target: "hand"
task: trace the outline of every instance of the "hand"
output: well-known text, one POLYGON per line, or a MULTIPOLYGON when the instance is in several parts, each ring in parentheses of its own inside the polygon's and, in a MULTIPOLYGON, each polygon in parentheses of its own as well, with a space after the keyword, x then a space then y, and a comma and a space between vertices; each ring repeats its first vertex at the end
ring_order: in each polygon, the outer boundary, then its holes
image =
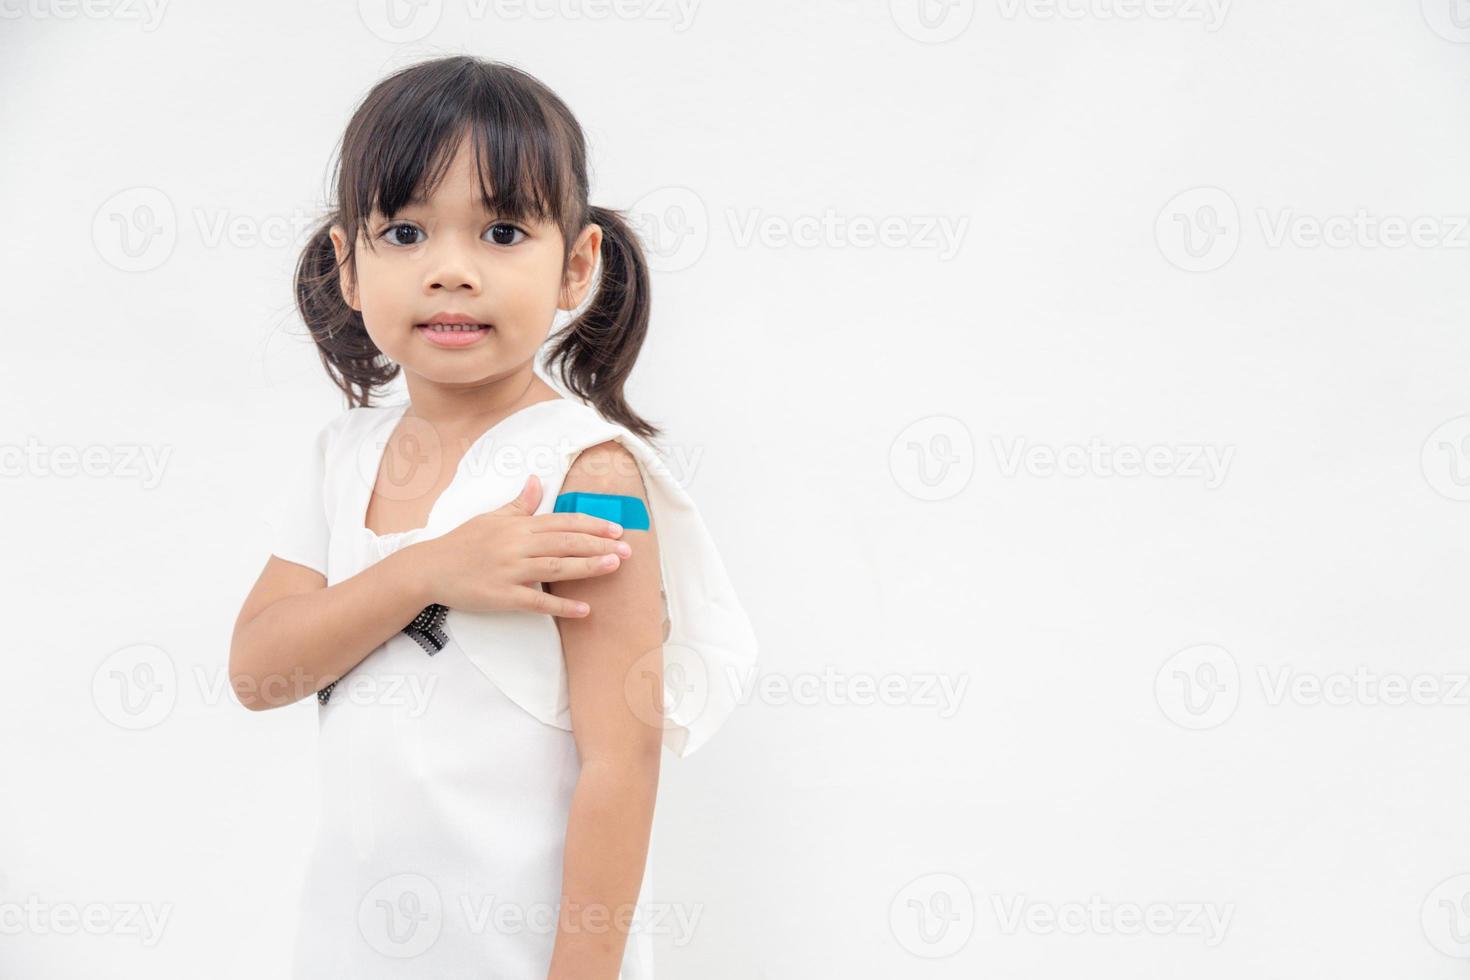
POLYGON ((615 571, 631 552, 629 545, 616 539, 622 530, 610 522, 586 514, 558 513, 535 516, 542 492, 538 477, 530 476, 517 499, 497 509, 472 518, 442 536, 412 545, 404 551, 413 554, 432 601, 454 609, 482 612, 520 609, 560 617, 579 618, 590 614, 589 606, 537 589, 537 583, 594 577, 615 571))

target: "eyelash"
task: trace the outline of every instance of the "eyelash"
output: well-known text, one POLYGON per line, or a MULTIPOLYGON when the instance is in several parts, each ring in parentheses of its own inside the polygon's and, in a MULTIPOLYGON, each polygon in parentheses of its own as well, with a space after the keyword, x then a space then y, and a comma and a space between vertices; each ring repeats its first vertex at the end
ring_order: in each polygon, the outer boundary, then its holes
MULTIPOLYGON (((423 243, 420 241, 406 244, 392 241, 388 237, 394 230, 403 227, 411 228, 420 234, 424 234, 423 230, 411 222, 399 221, 388 225, 376 237, 394 248, 406 248, 423 243)), ((491 229, 500 228, 510 228, 528 238, 530 234, 518 226, 507 222, 498 222, 490 226, 491 229)), ((514 242, 500 247, 512 247, 521 242, 514 242)))

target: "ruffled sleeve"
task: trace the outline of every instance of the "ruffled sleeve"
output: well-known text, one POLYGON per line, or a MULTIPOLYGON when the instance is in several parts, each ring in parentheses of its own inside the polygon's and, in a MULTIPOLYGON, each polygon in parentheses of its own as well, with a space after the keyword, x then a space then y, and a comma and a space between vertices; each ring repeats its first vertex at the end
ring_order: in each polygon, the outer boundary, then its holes
MULTIPOLYGON (((663 728, 663 744, 678 756, 687 756, 704 744, 732 715, 757 660, 756 638, 713 541, 694 504, 655 450, 640 437, 572 401, 564 411, 538 416, 536 426, 507 435, 496 449, 505 458, 525 459, 524 469, 497 468, 496 498, 512 499, 531 471, 540 477, 544 491, 538 513, 551 513, 571 463, 584 450, 607 440, 621 443, 640 465, 652 524, 657 533, 667 613, 663 658, 662 718, 653 691, 647 691, 636 667, 628 680, 628 701, 644 719, 663 728)), ((515 612, 475 613, 450 609, 444 627, 466 656, 512 700, 544 723, 572 730, 566 674, 558 627, 552 617, 515 612)), ((482 491, 463 517, 495 504, 482 491)))
POLYGON ((331 438, 340 421, 340 417, 323 425, 318 431, 303 456, 282 466, 281 471, 285 478, 265 516, 270 554, 313 569, 326 576, 327 572, 330 529, 325 496, 326 456, 331 438))

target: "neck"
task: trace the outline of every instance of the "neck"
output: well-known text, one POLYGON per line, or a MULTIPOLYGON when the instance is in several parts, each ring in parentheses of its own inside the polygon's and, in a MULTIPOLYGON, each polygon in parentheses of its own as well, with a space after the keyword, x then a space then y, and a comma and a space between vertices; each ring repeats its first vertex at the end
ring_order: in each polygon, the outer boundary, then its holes
POLYGON ((441 432, 483 431, 518 410, 531 404, 559 396, 558 392, 544 381, 529 367, 512 375, 469 385, 447 385, 408 375, 407 382, 410 405, 405 414, 425 421, 441 432))

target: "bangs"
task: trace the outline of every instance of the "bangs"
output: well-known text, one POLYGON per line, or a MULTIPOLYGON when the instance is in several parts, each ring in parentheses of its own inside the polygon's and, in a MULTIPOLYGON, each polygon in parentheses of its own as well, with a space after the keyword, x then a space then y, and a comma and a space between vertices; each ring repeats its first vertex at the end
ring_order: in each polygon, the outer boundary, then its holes
POLYGON ((344 140, 342 160, 352 162, 342 170, 339 198, 346 221, 355 229, 375 210, 388 217, 433 195, 462 143, 469 141, 484 207, 498 217, 524 221, 551 221, 566 230, 577 217, 571 214, 585 180, 575 169, 581 138, 573 120, 524 84, 515 68, 455 61, 442 65, 442 71, 397 79, 402 84, 382 86, 376 103, 370 96, 344 140))

